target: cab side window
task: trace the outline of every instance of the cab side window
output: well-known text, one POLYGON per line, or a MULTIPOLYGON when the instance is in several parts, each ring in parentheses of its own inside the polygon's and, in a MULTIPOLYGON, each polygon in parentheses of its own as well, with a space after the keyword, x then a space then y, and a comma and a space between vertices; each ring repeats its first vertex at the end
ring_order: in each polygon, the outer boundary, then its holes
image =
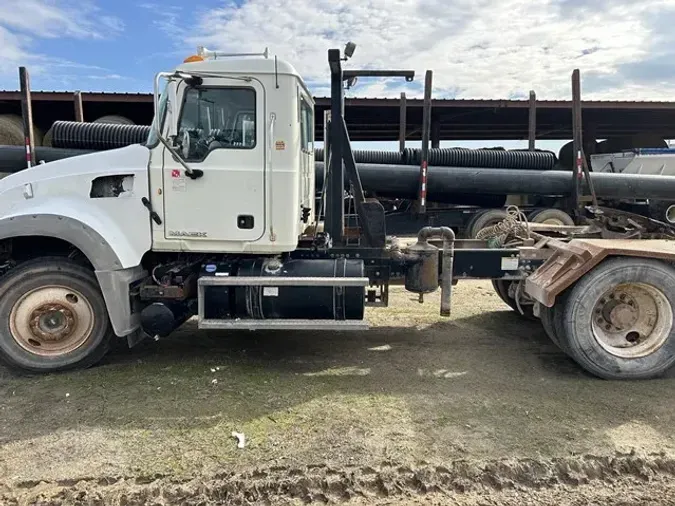
POLYGON ((255 90, 248 88, 225 88, 191 87, 186 90, 179 122, 176 144, 185 161, 202 161, 213 149, 253 149, 256 145, 256 119, 255 115, 256 99, 255 90))
POLYGON ((301 149, 308 152, 313 149, 314 133, 313 108, 308 104, 304 98, 300 98, 301 108, 300 112, 301 120, 301 149))

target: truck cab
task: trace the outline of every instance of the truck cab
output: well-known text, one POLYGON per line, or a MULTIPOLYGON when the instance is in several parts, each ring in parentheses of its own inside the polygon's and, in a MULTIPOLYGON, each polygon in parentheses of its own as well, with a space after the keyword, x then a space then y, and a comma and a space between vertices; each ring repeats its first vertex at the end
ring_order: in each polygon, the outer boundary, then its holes
POLYGON ((232 253, 276 253, 294 250, 303 231, 314 223, 314 101, 302 78, 288 62, 265 55, 254 57, 227 57, 201 49, 198 54, 189 58, 170 75, 164 75, 165 86, 157 105, 156 125, 185 163, 200 176, 194 177, 153 133, 147 145, 150 150, 149 173, 150 201, 161 222, 152 221, 152 242, 154 251, 188 251, 232 253))

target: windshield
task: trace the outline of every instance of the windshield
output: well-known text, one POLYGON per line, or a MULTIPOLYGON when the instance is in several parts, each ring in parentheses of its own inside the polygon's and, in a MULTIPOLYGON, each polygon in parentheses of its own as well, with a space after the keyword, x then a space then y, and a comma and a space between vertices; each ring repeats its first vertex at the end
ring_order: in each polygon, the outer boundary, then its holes
POLYGON ((168 80, 165 84, 160 96, 158 107, 153 122, 152 127, 148 135, 147 146, 152 147, 156 145, 159 141, 157 134, 163 127, 166 115, 168 96, 168 87, 169 83, 168 80))

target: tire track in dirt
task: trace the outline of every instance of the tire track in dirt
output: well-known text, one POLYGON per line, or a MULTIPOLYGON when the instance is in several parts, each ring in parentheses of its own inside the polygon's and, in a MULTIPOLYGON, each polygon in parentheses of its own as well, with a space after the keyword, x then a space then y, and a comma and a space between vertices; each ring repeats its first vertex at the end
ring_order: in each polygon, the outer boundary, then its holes
POLYGON ((564 498, 566 504, 651 504, 658 498, 664 505, 675 493, 675 459, 662 454, 641 456, 631 453, 605 457, 589 455, 540 461, 535 459, 505 459, 489 461, 456 461, 444 466, 426 464, 413 467, 385 461, 378 466, 335 469, 325 465, 318 465, 301 468, 275 467, 242 473, 223 473, 207 478, 178 481, 166 476, 87 478, 48 483, 22 482, 11 488, 0 489, 0 503, 10 505, 38 504, 44 506, 109 504, 123 506, 183 504, 188 505, 221 504, 235 505, 317 503, 393 504, 405 498, 406 503, 420 504, 441 499, 460 504, 508 504, 525 497, 534 504, 558 503, 564 498))

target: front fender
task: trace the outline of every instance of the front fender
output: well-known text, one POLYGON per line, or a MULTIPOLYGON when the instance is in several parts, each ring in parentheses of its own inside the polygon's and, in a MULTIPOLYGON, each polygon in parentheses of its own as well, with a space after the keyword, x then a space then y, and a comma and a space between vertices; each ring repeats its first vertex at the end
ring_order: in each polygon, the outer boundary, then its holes
POLYGON ((40 206, 28 208, 22 206, 21 213, 0 218, 0 239, 27 236, 39 236, 57 238, 68 242, 79 249, 86 256, 93 266, 103 294, 113 329, 118 336, 126 336, 139 329, 139 316, 132 313, 129 285, 148 275, 140 265, 142 257, 151 247, 149 214, 138 198, 90 199, 99 205, 90 205, 74 199, 45 199, 40 206))
MULTIPOLYGON (((67 199, 47 199, 38 206, 26 208, 22 206, 20 213, 6 215, 0 218, 0 239, 25 236, 42 236, 62 239, 72 244, 84 253, 96 270, 114 270, 128 268, 139 265, 142 257, 151 247, 151 231, 148 213, 139 199, 124 198, 112 203, 106 202, 102 205, 90 205, 67 199), (110 209, 100 209, 106 206, 110 209)), ((91 199, 95 201, 105 199, 91 199)))
POLYGON ((36 236, 56 238, 64 240, 76 247, 88 258, 96 270, 114 270, 122 268, 122 261, 111 244, 96 230, 75 218, 49 214, 33 214, 31 215, 19 215, 0 219, 0 239, 5 239, 17 237, 36 236))

